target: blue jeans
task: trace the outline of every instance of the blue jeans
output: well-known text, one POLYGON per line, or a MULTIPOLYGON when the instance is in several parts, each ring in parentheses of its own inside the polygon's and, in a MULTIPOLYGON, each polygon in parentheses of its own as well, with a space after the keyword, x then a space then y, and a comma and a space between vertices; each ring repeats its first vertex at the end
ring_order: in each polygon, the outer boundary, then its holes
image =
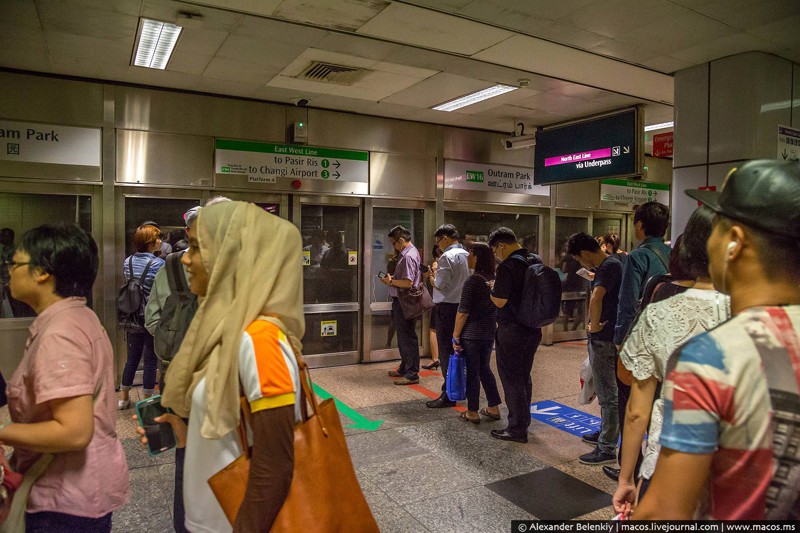
POLYGON ((112 512, 100 518, 87 518, 63 513, 53 512, 39 512, 35 513, 26 513, 25 518, 26 533, 110 533, 112 524, 112 512))
POLYGON ((467 406, 470 411, 475 411, 479 410, 480 389, 482 384, 486 394, 489 407, 494 407, 501 403, 495 377, 490 366, 491 356, 494 339, 476 339, 462 338, 461 343, 466 357, 467 375, 467 387, 466 391, 467 401, 467 406))
POLYGON ((398 371, 401 374, 407 379, 411 380, 418 379, 419 365, 420 365, 419 344, 416 328, 417 319, 405 319, 398 298, 392 298, 392 321, 396 330, 398 346, 400 352, 401 362, 398 371))
POLYGON ((601 425, 598 447, 603 453, 615 454, 620 431, 619 424, 618 397, 616 372, 617 366, 616 360, 617 356, 616 348, 613 342, 589 339, 589 355, 598 401, 601 408, 601 425))
POLYGON ((140 332, 131 332, 126 332, 127 350, 127 360, 123 372, 121 390, 130 390, 140 361, 144 357, 143 385, 144 393, 152 395, 155 391, 157 367, 158 361, 154 349, 154 340, 152 335, 148 331, 140 332))

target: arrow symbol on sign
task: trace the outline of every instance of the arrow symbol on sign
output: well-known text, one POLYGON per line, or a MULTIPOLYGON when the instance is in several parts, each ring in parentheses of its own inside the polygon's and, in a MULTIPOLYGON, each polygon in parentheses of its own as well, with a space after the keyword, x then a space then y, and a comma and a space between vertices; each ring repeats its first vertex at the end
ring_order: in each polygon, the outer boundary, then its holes
POLYGON ((337 159, 334 163, 335 167, 338 168, 339 168, 341 164, 337 159))
POLYGON ((340 179, 338 178, 342 175, 337 171, 335 171, 333 175, 335 179, 340 179))
POLYGON ((630 149, 629 146, 625 146, 623 149, 623 152, 626 154, 630 153, 630 149))
POLYGON ((532 405, 530 410, 531 414, 541 414, 548 415, 555 414, 560 408, 556 406, 538 409, 536 404, 532 405))

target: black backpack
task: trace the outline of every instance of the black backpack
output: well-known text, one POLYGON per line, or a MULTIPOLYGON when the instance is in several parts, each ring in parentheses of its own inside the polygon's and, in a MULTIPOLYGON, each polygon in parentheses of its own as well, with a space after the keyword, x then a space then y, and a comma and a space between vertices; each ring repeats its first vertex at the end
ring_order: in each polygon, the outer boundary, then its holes
POLYGON ((197 296, 190 291, 181 263, 182 252, 177 252, 169 255, 166 260, 166 273, 170 289, 170 293, 166 300, 154 333, 154 346, 156 354, 162 362, 163 368, 166 368, 177 352, 188 329, 197 308, 197 296))
POLYGON ((138 279, 134 276, 133 263, 133 256, 130 256, 128 260, 130 276, 120 290, 117 298, 118 320, 119 324, 128 331, 137 332, 145 331, 144 326, 144 312, 147 301, 144 291, 144 282, 148 272, 154 259, 150 259, 146 265, 141 275, 138 279))
POLYGON ((524 281, 522 299, 518 309, 513 309, 518 323, 531 328, 540 328, 554 323, 559 315, 561 305, 562 287, 561 279, 555 270, 545 265, 537 254, 530 254, 527 258, 517 254, 512 256, 527 265, 524 281))

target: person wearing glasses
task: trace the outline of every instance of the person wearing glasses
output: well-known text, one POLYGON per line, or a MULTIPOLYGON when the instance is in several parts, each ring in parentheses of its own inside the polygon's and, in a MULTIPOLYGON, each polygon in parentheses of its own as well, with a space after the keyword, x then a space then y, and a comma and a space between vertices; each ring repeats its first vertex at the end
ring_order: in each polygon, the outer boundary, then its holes
POLYGON ((389 287, 389 293, 392 299, 392 321, 396 330, 401 362, 397 370, 392 370, 387 373, 391 377, 400 379, 395 381, 395 385, 409 385, 419 383, 419 369, 420 363, 419 342, 415 327, 417 319, 406 319, 403 314, 399 299, 398 289, 405 290, 419 286, 421 282, 421 273, 420 269, 421 259, 419 252, 412 242, 410 231, 402 226, 398 225, 391 229, 388 235, 392 247, 400 256, 393 275, 388 274, 380 280, 389 287))

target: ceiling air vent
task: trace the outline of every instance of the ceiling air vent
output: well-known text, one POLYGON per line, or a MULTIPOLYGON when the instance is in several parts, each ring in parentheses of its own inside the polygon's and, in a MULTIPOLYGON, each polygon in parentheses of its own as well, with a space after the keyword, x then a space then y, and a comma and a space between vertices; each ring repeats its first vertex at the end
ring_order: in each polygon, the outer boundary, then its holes
POLYGON ((312 61, 300 74, 296 76, 297 79, 338 84, 348 86, 352 85, 362 79, 373 71, 366 69, 358 68, 317 61, 312 61))

